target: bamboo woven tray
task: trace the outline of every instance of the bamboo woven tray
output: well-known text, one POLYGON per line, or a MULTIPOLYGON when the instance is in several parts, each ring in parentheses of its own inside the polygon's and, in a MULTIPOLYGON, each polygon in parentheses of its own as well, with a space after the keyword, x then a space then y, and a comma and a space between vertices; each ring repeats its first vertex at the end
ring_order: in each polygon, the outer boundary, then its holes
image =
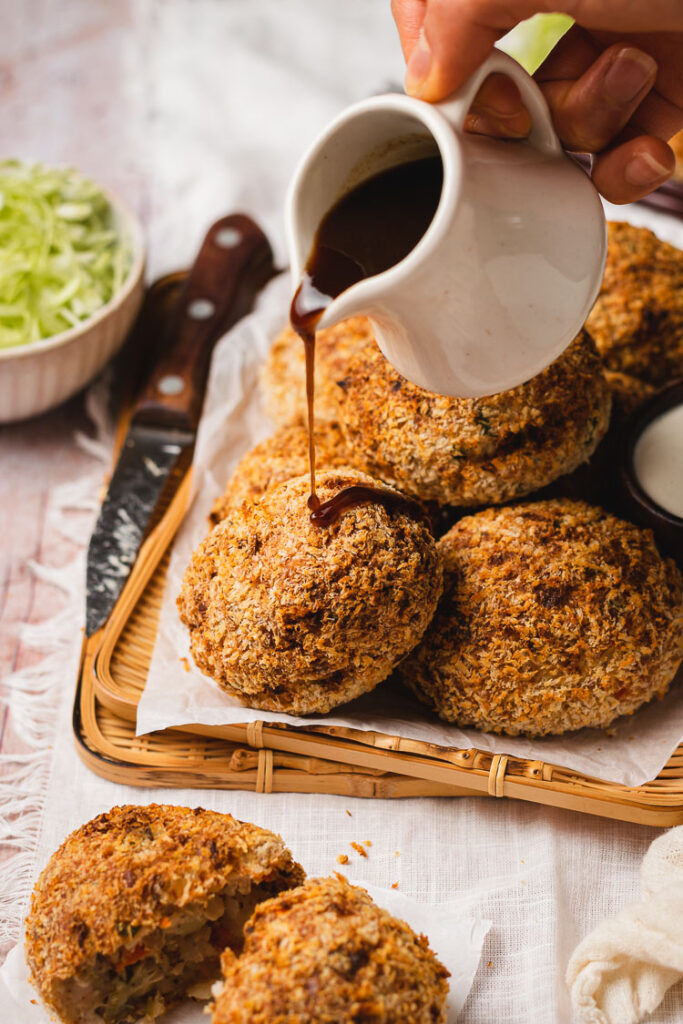
MULTIPOLYGON (((144 544, 133 571, 106 626, 84 643, 74 709, 74 729, 79 755, 92 770, 108 779, 133 785, 249 789, 260 791, 320 792, 367 797, 395 797, 437 795, 477 795, 514 798, 654 826, 668 826, 683 823, 683 743, 679 746, 656 779, 639 787, 627 787, 588 777, 545 762, 492 754, 474 749, 461 750, 374 732, 318 725, 304 729, 260 722, 217 728, 196 725, 135 737, 136 708, 144 687, 153 650, 171 542, 185 512, 190 483, 189 472, 179 483, 171 503, 158 510, 158 518, 144 544)), ((162 309, 174 299, 185 275, 179 272, 157 282, 150 294, 162 309)), ((122 443, 129 420, 125 410, 119 419, 116 449, 122 443)), ((140 350, 133 336, 131 348, 140 350)))
POLYGON ((337 795, 368 797, 402 797, 432 795, 458 795, 459 790, 453 786, 434 784, 377 769, 361 769, 338 762, 265 748, 255 749, 243 743, 173 731, 136 738, 134 722, 111 711, 96 698, 93 670, 93 646, 85 645, 74 711, 74 729, 79 756, 91 770, 108 780, 129 785, 232 789, 272 792, 330 793, 337 795))
MULTIPOLYGON (((474 749, 462 750, 375 732, 317 725, 305 729, 260 722, 222 727, 190 726, 134 738, 134 719, 151 658, 168 563, 170 545, 185 510, 190 481, 188 473, 160 521, 143 546, 137 564, 106 627, 95 641, 89 670, 82 673, 81 703, 93 700, 98 713, 81 716, 82 743, 96 751, 108 752, 102 742, 111 743, 114 726, 131 768, 116 767, 116 772, 129 771, 137 784, 225 786, 264 789, 266 774, 274 773, 270 788, 376 796, 443 795, 485 795, 515 798, 653 826, 668 826, 683 822, 683 744, 678 748, 657 778, 639 787, 628 787, 591 778, 549 763, 493 754, 474 749), (263 759, 259 783, 257 766, 241 776, 228 768, 235 758, 247 765, 247 750, 264 759, 272 751, 271 769, 263 759), (308 785, 279 759, 287 754, 298 759, 302 773, 309 773, 308 785), (329 761, 335 768, 324 773, 319 766, 329 761), (406 776, 402 786, 398 776, 406 776)), ((94 769, 109 774, 101 761, 94 769)))

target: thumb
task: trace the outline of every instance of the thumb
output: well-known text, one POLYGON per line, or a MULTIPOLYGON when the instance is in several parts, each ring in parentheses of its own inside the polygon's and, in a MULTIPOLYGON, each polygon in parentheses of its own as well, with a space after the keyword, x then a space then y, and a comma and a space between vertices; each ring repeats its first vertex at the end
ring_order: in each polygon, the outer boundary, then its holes
POLYGON ((426 7, 426 0, 392 0, 391 5, 392 14, 398 30, 401 46, 407 63, 418 39, 425 15, 426 7))
POLYGON ((456 90, 484 61, 503 32, 471 19, 471 5, 453 0, 427 0, 422 23, 408 59, 405 83, 407 93, 430 102, 441 100, 456 90))

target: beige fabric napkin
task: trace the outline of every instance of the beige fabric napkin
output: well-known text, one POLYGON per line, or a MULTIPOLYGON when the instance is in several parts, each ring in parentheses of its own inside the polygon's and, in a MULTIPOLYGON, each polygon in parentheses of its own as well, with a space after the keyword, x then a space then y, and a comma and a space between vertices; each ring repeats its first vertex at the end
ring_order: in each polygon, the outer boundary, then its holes
POLYGON ((567 976, 577 1024, 636 1024, 659 1005, 667 989, 683 976, 683 825, 662 834, 652 843, 643 861, 641 872, 643 900, 624 909, 616 917, 603 922, 579 944, 569 962, 567 976))

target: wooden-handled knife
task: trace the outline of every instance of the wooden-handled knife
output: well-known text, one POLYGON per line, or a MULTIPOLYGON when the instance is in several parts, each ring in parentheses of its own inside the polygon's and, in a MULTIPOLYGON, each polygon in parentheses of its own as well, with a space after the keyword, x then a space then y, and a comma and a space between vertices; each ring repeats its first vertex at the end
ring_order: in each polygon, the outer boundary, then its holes
POLYGON ((220 219, 210 228, 179 295, 171 320, 164 351, 156 364, 137 404, 89 544, 86 580, 86 636, 90 636, 105 623, 131 571, 148 526, 168 481, 180 466, 190 467, 213 348, 223 333, 249 311, 258 292, 274 273, 272 250, 265 235, 248 216, 237 214, 220 219))

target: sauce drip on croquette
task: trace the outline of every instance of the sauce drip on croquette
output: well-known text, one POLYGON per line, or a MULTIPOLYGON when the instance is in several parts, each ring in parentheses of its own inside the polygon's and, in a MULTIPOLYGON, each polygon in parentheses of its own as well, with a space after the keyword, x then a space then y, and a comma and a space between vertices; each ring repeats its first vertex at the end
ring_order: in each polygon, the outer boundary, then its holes
POLYGON ((434 216, 440 200, 443 178, 442 159, 437 155, 394 166, 366 180, 342 197, 325 215, 315 235, 313 247, 291 305, 290 322, 305 346, 310 480, 310 494, 308 501, 312 522, 320 526, 331 526, 343 512, 358 505, 377 501, 387 508, 410 506, 424 518, 424 511, 419 504, 388 489, 368 485, 345 488, 322 505, 315 491, 314 405, 315 338, 317 326, 325 310, 338 295, 357 282, 385 271, 405 258, 423 236, 434 216))
POLYGON ((310 518, 311 522, 321 527, 333 525, 346 510, 368 503, 380 504, 388 511, 404 511, 423 521, 431 528, 429 518, 423 506, 416 500, 389 489, 370 485, 352 485, 343 489, 327 501, 322 503, 316 498, 316 505, 312 507, 309 499, 309 508, 312 508, 310 518))

